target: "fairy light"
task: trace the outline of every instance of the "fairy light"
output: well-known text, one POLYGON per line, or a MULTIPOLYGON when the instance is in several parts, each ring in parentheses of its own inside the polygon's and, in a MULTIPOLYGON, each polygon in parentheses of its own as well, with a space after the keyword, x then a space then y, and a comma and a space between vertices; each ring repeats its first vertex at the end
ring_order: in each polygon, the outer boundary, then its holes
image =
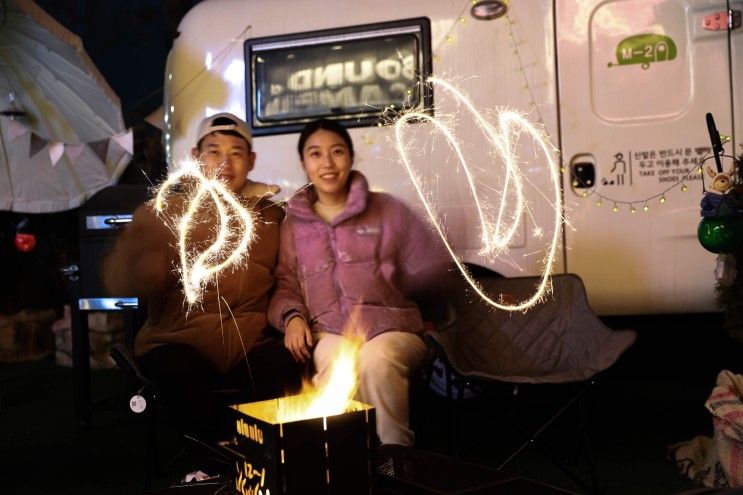
MULTIPOLYGON (((659 204, 664 205, 667 201, 666 193, 675 189, 680 189, 681 192, 689 192, 689 187, 683 180, 695 180, 695 176, 701 174, 704 169, 704 163, 713 158, 715 155, 705 155, 699 165, 695 165, 694 168, 687 169, 687 174, 680 178, 681 180, 672 184, 671 185, 648 197, 629 200, 615 198, 602 194, 589 184, 582 183, 579 179, 574 177, 572 183, 574 187, 584 188, 575 194, 584 197, 592 196, 598 198, 595 202, 596 206, 601 206, 603 201, 608 201, 612 202, 616 205, 627 205, 630 207, 629 211, 632 212, 633 204, 643 204, 642 208, 645 212, 649 211, 653 200, 657 199, 659 204)), ((735 159, 732 155, 720 155, 728 158, 735 159)), ((702 182, 702 188, 704 188, 704 182, 702 182)), ((613 209, 612 207, 612 211, 619 211, 613 209)))
POLYGON ((433 117, 421 111, 411 111, 401 115, 395 125, 396 146, 402 163, 406 170, 434 228, 442 239, 447 250, 467 282, 483 300, 497 308, 510 311, 525 310, 540 300, 549 288, 549 275, 556 257, 560 228, 562 222, 559 168, 552 158, 553 149, 544 135, 518 113, 504 110, 497 113, 498 129, 485 119, 468 98, 448 82, 433 76, 425 82, 454 96, 460 106, 467 110, 490 143, 491 148, 502 162, 506 172, 499 206, 495 215, 487 215, 475 188, 475 180, 465 159, 458 141, 449 127, 438 117, 433 117), (554 213, 552 235, 543 263, 544 269, 539 285, 532 296, 514 304, 505 304, 488 296, 471 276, 447 239, 441 224, 408 157, 408 150, 403 136, 409 121, 423 121, 431 123, 445 137, 458 159, 473 198, 479 220, 482 244, 481 253, 494 259, 502 255, 518 229, 518 221, 526 207, 523 190, 524 183, 513 148, 512 135, 524 132, 532 138, 544 154, 552 183, 554 197, 550 200, 554 213), (507 193, 512 187, 515 204, 507 204, 507 193), (487 219, 493 216, 497 219, 493 223, 487 219))
POLYGON ((612 211, 616 213, 619 211, 618 205, 615 202, 612 208, 612 211))
POLYGON ((242 206, 233 193, 229 191, 221 181, 204 175, 201 164, 194 160, 185 160, 179 164, 177 171, 171 174, 157 190, 154 204, 157 214, 164 214, 167 206, 167 198, 172 187, 180 183, 185 177, 195 181, 197 185, 190 193, 185 213, 179 218, 167 219, 177 226, 180 261, 180 275, 187 302, 190 307, 199 301, 209 281, 215 278, 220 271, 243 260, 248 255, 248 248, 254 236, 252 212, 242 206), (195 225, 195 217, 198 211, 203 208, 205 201, 211 201, 218 212, 218 225, 215 238, 211 245, 198 254, 190 245, 189 236, 195 225), (232 226, 237 220, 238 227, 232 226))
POLYGON ((636 209, 633 205, 630 205, 630 210, 629 210, 631 214, 635 214, 637 210, 636 209))

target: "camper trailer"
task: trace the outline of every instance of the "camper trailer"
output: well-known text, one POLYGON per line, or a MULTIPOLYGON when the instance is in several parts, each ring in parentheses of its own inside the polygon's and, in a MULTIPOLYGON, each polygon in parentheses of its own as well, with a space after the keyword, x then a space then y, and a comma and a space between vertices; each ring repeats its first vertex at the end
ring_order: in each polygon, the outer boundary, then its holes
POLYGON ((433 210, 453 250, 462 261, 508 277, 540 274, 543 270, 576 273, 584 280, 592 308, 603 315, 700 312, 713 311, 716 255, 705 250, 696 239, 704 176, 698 172, 711 147, 704 115, 712 113, 720 133, 728 137, 725 155, 741 154, 743 141, 743 28, 739 27, 743 0, 530 0, 526 1, 398 0, 208 0, 197 5, 183 18, 167 64, 165 77, 166 149, 171 168, 189 154, 200 118, 221 111, 231 111, 251 124, 258 159, 251 178, 280 185, 282 200, 306 183, 296 151, 297 133, 305 122, 322 115, 348 124, 357 149, 355 166, 366 174, 372 187, 398 196, 424 215, 433 210), (549 148, 522 126, 499 127, 499 119, 507 109, 516 111, 542 132, 549 148), (497 236, 508 230, 507 243, 489 252, 483 252, 483 215, 497 236), (423 117, 395 126, 395 118, 417 110, 423 117), (545 265, 552 240, 559 241, 553 265, 545 265), (519 172, 512 174, 503 162, 512 159, 519 172), (421 184, 424 194, 417 195, 413 179, 421 184), (431 75, 442 82, 423 85, 431 75), (525 207, 514 206, 522 193, 525 207), (480 117, 493 125, 482 128, 480 117))

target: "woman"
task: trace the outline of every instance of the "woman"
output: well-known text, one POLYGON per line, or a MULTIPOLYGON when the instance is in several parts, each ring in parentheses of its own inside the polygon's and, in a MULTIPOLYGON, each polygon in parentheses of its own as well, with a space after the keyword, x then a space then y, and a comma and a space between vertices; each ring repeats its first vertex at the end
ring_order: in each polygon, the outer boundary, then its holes
POLYGON ((344 338, 342 334, 352 319, 354 330, 366 336, 358 357, 359 386, 358 399, 376 407, 378 433, 382 443, 412 445, 414 437, 408 423, 408 376, 424 357, 425 346, 419 334, 424 330, 421 314, 410 296, 438 285, 445 274, 447 261, 439 244, 424 225, 404 204, 387 194, 370 192, 365 178, 360 172, 352 170, 354 154, 353 144, 347 130, 333 120, 318 120, 307 125, 300 134, 298 150, 302 166, 311 184, 293 197, 288 203, 286 219, 282 225, 279 259, 276 274, 276 290, 269 307, 269 323, 285 332, 285 345, 297 361, 303 362, 312 357, 320 377, 327 372, 336 349, 344 338))

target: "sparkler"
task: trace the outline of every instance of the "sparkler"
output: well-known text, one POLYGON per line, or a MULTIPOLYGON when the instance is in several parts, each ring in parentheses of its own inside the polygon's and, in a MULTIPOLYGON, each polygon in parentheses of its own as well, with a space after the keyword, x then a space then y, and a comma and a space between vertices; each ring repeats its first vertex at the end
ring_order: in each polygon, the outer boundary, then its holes
POLYGON ((480 200, 475 185, 475 181, 456 137, 451 129, 440 119, 419 111, 409 111, 400 116, 395 125, 396 146, 402 162, 434 228, 442 239, 447 250, 465 279, 482 299, 496 308, 511 311, 525 310, 539 301, 550 288, 549 277, 556 257, 560 228, 562 222, 559 169, 551 154, 553 150, 547 138, 523 116, 513 111, 504 110, 497 113, 498 128, 488 122, 465 95, 447 81, 431 76, 425 81, 451 94, 471 115, 487 139, 492 149, 505 167, 505 177, 501 197, 496 214, 491 216, 480 200), (514 151, 515 142, 513 135, 524 131, 531 137, 545 156, 550 175, 554 197, 545 199, 551 203, 555 213, 551 238, 544 261, 544 269, 537 289, 531 297, 512 304, 497 301, 483 291, 469 273, 447 239, 442 225, 424 191, 421 181, 410 162, 404 138, 405 124, 409 121, 425 121, 431 123, 446 139, 454 151, 466 178, 477 211, 482 241, 481 254, 496 259, 506 251, 509 243, 517 231, 518 221, 524 211, 528 211, 524 194, 524 177, 519 170, 517 157, 514 151), (515 204, 510 206, 507 198, 515 195, 515 204), (508 223, 508 211, 513 211, 512 222, 508 223), (489 221, 494 215, 495 221, 489 221))
POLYGON ((198 161, 186 160, 179 164, 178 170, 169 176, 158 189, 155 199, 155 209, 158 214, 163 214, 167 205, 167 197, 172 187, 186 178, 194 179, 197 185, 190 195, 190 200, 185 212, 177 221, 178 245, 180 257, 180 274, 187 303, 191 306, 199 301, 209 281, 217 276, 218 272, 243 259, 247 254, 249 246, 254 237, 253 216, 218 179, 206 177, 198 161), (216 236, 212 244, 200 253, 189 248, 189 234, 194 227, 195 215, 209 199, 217 209, 218 221, 216 236), (236 221, 238 226, 232 227, 236 221))

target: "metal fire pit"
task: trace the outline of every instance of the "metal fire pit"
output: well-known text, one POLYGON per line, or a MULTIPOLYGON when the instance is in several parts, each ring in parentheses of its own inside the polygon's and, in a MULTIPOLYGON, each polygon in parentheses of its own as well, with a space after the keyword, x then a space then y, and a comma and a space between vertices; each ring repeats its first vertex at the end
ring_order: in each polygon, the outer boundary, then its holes
POLYGON ((344 413, 338 415, 280 423, 277 418, 280 411, 303 396, 293 396, 284 398, 231 406, 235 416, 236 491, 241 494, 363 494, 372 492, 372 478, 376 440, 375 411, 371 406, 353 400, 344 413))

